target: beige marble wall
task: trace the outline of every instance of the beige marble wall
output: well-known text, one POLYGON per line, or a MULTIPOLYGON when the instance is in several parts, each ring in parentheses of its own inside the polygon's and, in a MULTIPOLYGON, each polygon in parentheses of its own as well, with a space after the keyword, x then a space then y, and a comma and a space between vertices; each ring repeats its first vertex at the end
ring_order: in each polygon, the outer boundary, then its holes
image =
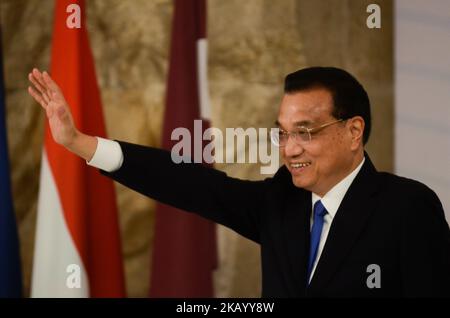
MULTIPOLYGON (((338 0, 319 1, 299 0, 208 0, 209 44, 209 73, 212 104, 212 123, 218 127, 270 127, 277 113, 277 106, 282 94, 282 81, 285 74, 303 67, 313 65, 331 65, 343 67, 355 74, 368 89, 373 104, 374 130, 368 149, 378 167, 384 170, 392 170, 393 116, 392 73, 392 5, 390 0, 378 1, 382 8, 382 30, 368 30, 365 24, 366 6, 372 1, 338 0)), ((88 0, 88 23, 105 113, 109 137, 154 146, 159 145, 165 88, 172 4, 170 0, 88 0)), ((9 143, 12 166, 13 191, 20 235, 25 289, 29 292, 36 214, 36 208, 44 115, 26 94, 26 74, 33 66, 48 69, 52 26, 53 0, 0 0, 0 18, 2 23, 7 101, 9 143)), ((148 289, 150 258, 152 244, 154 202, 117 184, 128 294, 135 297, 145 297, 148 289)), ((217 296, 258 297, 260 293, 259 247, 224 228, 219 228, 220 265, 215 275, 217 296)), ((217 166, 233 176, 254 179, 261 179, 258 165, 222 165, 217 166)))

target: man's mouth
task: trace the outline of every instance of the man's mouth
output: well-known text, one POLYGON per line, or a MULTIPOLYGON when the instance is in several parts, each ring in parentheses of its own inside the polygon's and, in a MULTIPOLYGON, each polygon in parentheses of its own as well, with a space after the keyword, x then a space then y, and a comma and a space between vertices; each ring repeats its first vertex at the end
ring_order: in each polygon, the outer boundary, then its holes
POLYGON ((290 163, 290 167, 293 169, 298 169, 307 167, 312 164, 310 163, 312 162, 297 162, 295 163, 290 163))

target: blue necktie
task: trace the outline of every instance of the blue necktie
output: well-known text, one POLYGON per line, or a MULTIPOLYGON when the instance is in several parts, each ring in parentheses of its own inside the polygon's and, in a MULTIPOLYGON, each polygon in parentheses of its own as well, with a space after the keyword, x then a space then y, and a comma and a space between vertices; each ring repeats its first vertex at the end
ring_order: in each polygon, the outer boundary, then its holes
POLYGON ((320 200, 315 203, 314 208, 314 216, 313 225, 310 236, 310 250, 308 268, 308 285, 310 280, 310 276, 313 268, 314 262, 316 258, 322 231, 324 219, 324 216, 327 212, 320 200))

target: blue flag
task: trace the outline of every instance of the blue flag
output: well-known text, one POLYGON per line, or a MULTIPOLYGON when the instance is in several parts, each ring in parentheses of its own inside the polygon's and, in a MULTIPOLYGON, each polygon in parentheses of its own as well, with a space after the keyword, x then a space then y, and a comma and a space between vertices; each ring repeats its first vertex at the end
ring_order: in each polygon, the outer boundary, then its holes
POLYGON ((13 207, 10 183, 9 166, 6 130, 5 97, 3 78, 2 49, 1 29, 0 30, 0 298, 11 297, 22 297, 22 284, 21 269, 18 239, 15 216, 13 207))

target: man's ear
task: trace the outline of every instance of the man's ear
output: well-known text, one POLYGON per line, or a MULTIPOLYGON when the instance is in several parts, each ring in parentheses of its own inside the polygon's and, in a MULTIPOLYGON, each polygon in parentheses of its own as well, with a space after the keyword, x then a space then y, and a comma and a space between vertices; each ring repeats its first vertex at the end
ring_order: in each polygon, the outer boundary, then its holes
POLYGON ((348 125, 351 136, 351 149, 354 150, 358 149, 363 143, 363 134, 365 126, 365 124, 364 119, 360 116, 356 116, 348 120, 348 125))

